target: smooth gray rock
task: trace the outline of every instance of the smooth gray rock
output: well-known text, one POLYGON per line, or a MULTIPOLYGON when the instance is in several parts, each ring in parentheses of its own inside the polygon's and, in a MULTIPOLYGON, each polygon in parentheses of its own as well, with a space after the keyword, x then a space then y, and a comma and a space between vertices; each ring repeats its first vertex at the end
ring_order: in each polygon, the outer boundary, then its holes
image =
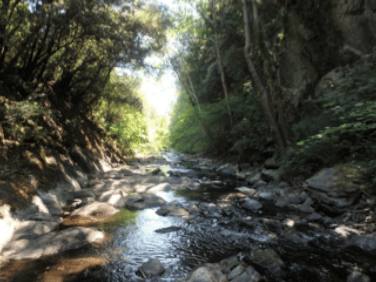
POLYGON ((312 204, 315 202, 310 198, 307 198, 305 202, 299 207, 300 211, 301 211, 305 213, 313 213, 316 211, 312 208, 312 204))
POLYGON ((306 180, 304 187, 312 198, 322 203, 333 211, 343 211, 354 203, 360 197, 360 186, 359 182, 362 177, 363 167, 352 164, 345 164, 343 165, 339 165, 335 167, 324 169, 319 172, 312 177, 306 180))
POLYGON ((293 228, 287 228, 283 230, 279 238, 283 238, 293 242, 296 243, 302 243, 304 241, 302 237, 299 233, 298 231, 297 231, 293 228))
POLYGON ((149 261, 145 263, 140 267, 139 266, 138 271, 143 278, 151 278, 162 275, 165 271, 165 269, 164 267, 158 259, 154 258, 155 259, 150 259, 149 261))
POLYGON ((254 263, 255 263, 261 267, 273 271, 278 270, 285 266, 285 264, 275 251, 271 249, 258 249, 252 251, 251 255, 245 258, 244 259, 247 264, 254 263))
POLYGON ((376 235, 369 235, 367 236, 352 236, 350 239, 346 244, 351 246, 355 246, 360 248, 368 252, 375 253, 376 253, 376 235))
POLYGON ((261 276, 252 266, 248 266, 244 272, 238 276, 234 278, 231 282, 257 282, 261 280, 261 276))
POLYGON ((362 272, 357 271, 353 271, 347 278, 347 282, 369 282, 372 280, 367 275, 360 273, 362 272))
POLYGON ((276 197, 273 193, 269 192, 261 192, 258 197, 260 200, 269 201, 273 201, 277 198, 276 197))
POLYGON ((0 236, 0 255, 3 249, 11 239, 13 235, 14 231, 14 226, 9 222, 5 220, 1 219, 0 220, 0 231, 1 229, 0 236))
POLYGON ((220 174, 226 176, 231 175, 235 175, 237 169, 235 168, 237 167, 231 164, 227 163, 223 165, 218 168, 217 169, 216 171, 220 174))
POLYGON ((280 172, 278 170, 268 169, 263 169, 261 173, 261 179, 266 182, 275 182, 279 180, 280 176, 280 172))
POLYGON ((155 212, 159 215, 164 216, 179 216, 184 217, 189 216, 189 212, 183 208, 181 204, 176 202, 171 202, 166 204, 162 207, 160 208, 155 212))
POLYGON ((289 202, 286 200, 282 198, 280 198, 280 200, 279 198, 275 204, 277 207, 284 208, 289 206, 289 202))
POLYGON ((234 189, 239 192, 248 196, 253 196, 255 195, 257 191, 255 189, 251 188, 250 188, 243 186, 244 187, 239 187, 234 189))
POLYGON ((108 217, 113 215, 119 212, 119 209, 115 208, 112 204, 100 202, 94 202, 86 205, 72 212, 72 215, 78 215, 88 217, 108 217))
POLYGON ((170 226, 172 227, 168 227, 155 230, 156 233, 163 233, 161 234, 173 232, 177 231, 181 229, 181 227, 177 226, 170 226))
POLYGON ((147 190, 147 193, 153 193, 165 191, 166 192, 171 191, 172 189, 171 185, 168 183, 162 183, 160 184, 159 184, 147 190))
POLYGON ((245 266, 241 264, 240 264, 234 268, 227 276, 227 279, 230 280, 231 280, 243 273, 245 270, 245 266))
POLYGON ((41 194, 40 197, 46 206, 49 211, 50 214, 54 216, 59 216, 64 213, 61 205, 56 196, 49 193, 44 193, 46 194, 41 194))
POLYGON ((297 195, 289 194, 291 195, 288 195, 287 199, 290 203, 295 204, 301 204, 303 202, 301 198, 297 195))
POLYGON ((258 180, 258 181, 254 183, 252 187, 256 189, 264 186, 268 184, 266 182, 262 180, 258 180))
POLYGON ((226 272, 227 271, 230 269, 231 269, 240 263, 238 258, 236 255, 222 260, 219 264, 220 267, 222 271, 226 272))
POLYGON ((31 239, 21 238, 8 244, 6 248, 3 251, 3 257, 6 259, 13 259, 17 260, 24 259, 36 259, 42 256, 57 254, 69 250, 76 249, 92 243, 99 243, 105 239, 105 233, 95 228, 90 228, 76 227, 60 231, 50 232, 44 235, 31 239))
POLYGON ((320 214, 316 213, 313 213, 309 215, 305 218, 309 221, 317 221, 323 218, 322 217, 320 214))
POLYGON ((256 211, 262 208, 264 206, 261 203, 256 200, 252 199, 247 199, 240 205, 244 208, 249 210, 256 211))
POLYGON ((143 194, 141 195, 129 195, 125 197, 124 208, 126 208, 130 210, 141 210, 149 208, 159 207, 166 204, 166 201, 162 198, 153 194, 143 194))
POLYGON ((218 264, 209 264, 209 263, 200 267, 194 271, 189 275, 186 277, 177 281, 178 282, 226 282, 228 281, 221 271, 221 269, 218 264))

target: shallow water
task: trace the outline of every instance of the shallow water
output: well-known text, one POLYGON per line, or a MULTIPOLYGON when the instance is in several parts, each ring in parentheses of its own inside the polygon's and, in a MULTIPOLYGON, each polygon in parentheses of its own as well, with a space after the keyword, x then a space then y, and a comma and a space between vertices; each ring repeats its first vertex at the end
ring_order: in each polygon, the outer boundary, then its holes
MULTIPOLYGON (((167 201, 178 201, 184 206, 195 204, 207 213, 194 216, 193 220, 187 222, 177 217, 163 217, 156 214, 156 209, 149 209, 141 211, 138 216, 135 224, 120 227, 112 233, 114 240, 106 249, 105 253, 114 261, 105 267, 97 267, 84 271, 77 281, 146 281, 135 274, 138 268, 145 262, 152 258, 158 258, 167 270, 157 281, 175 281, 185 276, 196 266, 206 262, 218 262, 222 259, 241 252, 245 254, 253 248, 271 248, 277 251, 286 265, 286 271, 277 274, 266 271, 255 265, 254 266, 261 274, 268 276, 267 281, 345 281, 350 270, 359 267, 365 271, 372 279, 376 279, 376 272, 371 271, 376 264, 376 255, 367 253, 359 249, 346 248, 341 240, 330 234, 328 230, 321 228, 317 230, 307 225, 302 224, 295 226, 306 242, 300 244, 278 239, 278 233, 282 230, 276 230, 257 223, 257 220, 248 222, 243 219, 250 216, 254 219, 276 218, 283 219, 285 214, 292 211, 279 208, 271 204, 264 203, 264 209, 256 214, 244 210, 235 205, 222 210, 213 204, 222 196, 234 192, 234 188, 242 185, 233 181, 216 179, 216 182, 203 180, 198 192, 190 189, 173 192, 161 192, 157 194, 167 201), (179 229, 168 233, 159 233, 154 231, 164 228, 172 227, 179 229)), ((179 158, 170 153, 167 158, 175 163, 179 163, 179 158)), ((183 166, 176 169, 185 172, 183 166)))

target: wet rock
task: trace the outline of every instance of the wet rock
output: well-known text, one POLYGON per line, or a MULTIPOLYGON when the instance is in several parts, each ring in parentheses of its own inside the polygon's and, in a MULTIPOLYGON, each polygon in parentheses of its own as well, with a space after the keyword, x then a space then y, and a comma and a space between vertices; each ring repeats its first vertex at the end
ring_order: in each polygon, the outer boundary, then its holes
POLYGON ((155 212, 159 215, 164 216, 178 216, 185 217, 189 216, 189 212, 183 208, 181 204, 177 202, 171 202, 166 204, 162 207, 160 208, 155 212))
POLYGON ((266 182, 262 180, 259 180, 255 183, 254 183, 252 187, 256 189, 264 186, 268 184, 266 182))
POLYGON ((158 259, 154 258, 155 259, 150 259, 149 261, 145 263, 140 267, 139 266, 138 271, 143 278, 150 278, 162 275, 165 271, 165 269, 161 263, 158 259))
POLYGON ((172 188, 170 184, 168 183, 162 183, 160 184, 159 184, 147 190, 147 193, 154 193, 163 191, 167 192, 172 190, 172 188))
POLYGON ((293 228, 286 228, 286 229, 282 231, 279 238, 283 238, 293 242, 295 243, 299 243, 303 242, 303 238, 302 237, 299 233, 298 231, 297 231, 293 228))
POLYGON ((237 169, 236 166, 228 163, 227 163, 217 168, 216 172, 220 174, 220 175, 227 176, 231 176, 235 175, 237 169))
POLYGON ((0 231, 1 229, 0 238, 0 255, 2 251, 2 250, 12 238, 14 232, 14 228, 11 223, 5 220, 1 219, 0 220, 0 231))
POLYGON ((228 281, 221 271, 221 269, 218 264, 205 264, 194 271, 188 276, 184 278, 177 281, 178 282, 226 282, 228 281))
POLYGON ((260 281, 262 277, 261 276, 252 266, 248 266, 243 273, 231 280, 231 282, 256 282, 260 281))
POLYGON ((252 176, 253 177, 248 177, 246 180, 247 183, 251 185, 255 185, 254 184, 261 180, 261 173, 258 173, 252 176))
POLYGON ((256 211, 262 208, 264 206, 261 203, 256 200, 252 199, 246 198, 244 202, 240 205, 245 209, 253 211, 256 211))
POLYGON ((347 245, 351 246, 355 246, 360 248, 367 252, 376 253, 376 235, 369 235, 367 236, 352 236, 348 242, 347 241, 347 245))
POLYGON ((231 280, 243 273, 245 270, 245 266, 241 264, 240 264, 234 268, 227 276, 227 279, 230 280, 231 280))
POLYGON ((260 200, 269 201, 273 201, 277 198, 276 197, 273 193, 269 192, 261 192, 258 197, 260 200))
POLYGON ((291 194, 289 195, 288 195, 287 199, 290 203, 295 204, 301 204, 303 202, 302 199, 297 195, 291 194))
POLYGON ((362 273, 357 271, 353 271, 347 278, 347 282, 369 282, 372 280, 367 275, 363 274, 362 273))
POLYGON ((265 169, 263 170, 262 170, 260 178, 264 181, 267 182, 275 182, 279 180, 280 176, 280 172, 277 170, 269 169, 265 169))
POLYGON ((162 172, 160 168, 155 168, 157 169, 153 169, 150 173, 150 174, 155 175, 157 175, 162 172))
POLYGON ((282 189, 288 188, 291 186, 287 183, 282 181, 282 183, 281 181, 278 185, 278 187, 282 189))
POLYGON ((78 215, 87 217, 98 218, 102 218, 109 217, 119 212, 119 209, 115 208, 112 204, 100 202, 94 202, 86 205, 72 212, 72 215, 78 215))
POLYGON ((158 207, 163 205, 167 202, 162 198, 153 194, 144 194, 142 195, 129 195, 125 197, 124 209, 125 208, 126 208, 130 210, 142 210, 142 209, 158 207))
POLYGON ((323 218, 322 217, 320 214, 316 213, 313 213, 309 215, 305 218, 309 221, 317 221, 323 218))
POLYGON ((271 249, 259 249, 252 251, 251 255, 244 258, 244 261, 248 264, 254 263, 260 266, 261 267, 273 272, 280 272, 281 268, 282 268, 286 265, 285 264, 275 251, 271 249))
POLYGON ((99 243, 103 241, 105 237, 105 233, 95 228, 89 228, 77 227, 60 231, 50 232, 44 235, 29 239, 20 238, 8 244, 6 248, 3 251, 3 257, 6 259, 13 259, 17 260, 24 259, 36 259, 43 256, 57 254, 61 252, 79 248, 92 243, 99 243))
POLYGON ((232 269, 237 265, 240 263, 238 257, 236 256, 231 256, 231 257, 224 259, 219 263, 219 265, 222 271, 226 273, 230 271, 232 269))
POLYGON ((253 196, 255 195, 257 191, 254 189, 243 186, 244 187, 239 187, 235 189, 237 191, 248 196, 253 196))
POLYGON ((310 198, 308 197, 305 202, 301 205, 300 204, 299 210, 305 213, 313 213, 316 211, 312 208, 312 204, 315 202, 310 198))
POLYGON ((322 205, 324 208, 328 208, 332 211, 341 212, 353 204, 360 196, 359 182, 362 176, 362 167, 350 164, 345 165, 340 165, 335 167, 322 170, 312 177, 306 180, 304 187, 313 199, 323 203, 322 205))
POLYGON ((279 198, 275 204, 275 206, 282 208, 288 207, 289 206, 289 202, 286 200, 282 198, 279 198))

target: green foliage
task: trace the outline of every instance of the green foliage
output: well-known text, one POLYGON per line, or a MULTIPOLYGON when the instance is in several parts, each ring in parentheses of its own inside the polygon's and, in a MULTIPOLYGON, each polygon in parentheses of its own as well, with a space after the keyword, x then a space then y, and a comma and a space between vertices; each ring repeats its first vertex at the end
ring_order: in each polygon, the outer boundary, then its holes
POLYGON ((124 209, 122 209, 122 210, 107 220, 99 222, 97 225, 98 227, 107 231, 110 231, 118 228, 124 226, 134 224, 139 214, 139 211, 131 211, 124 209))
POLYGON ((297 142, 296 147, 286 153, 283 169, 286 176, 291 175, 311 175, 322 167, 329 166, 339 162, 358 160, 369 162, 370 172, 375 164, 373 159, 376 154, 376 70, 375 66, 364 66, 352 69, 350 74, 341 82, 340 86, 329 95, 313 102, 321 104, 322 110, 320 114, 314 117, 306 117, 299 122, 294 126, 297 142), (302 141, 302 133, 306 135, 302 141), (327 119, 327 125, 322 121, 327 119), (309 132, 313 132, 312 136, 309 132))
POLYGON ((2 98, 2 102, 3 106, 0 107, 3 116, 3 120, 0 120, 1 127, 3 128, 4 133, 7 137, 11 136, 20 142, 31 140, 36 143, 42 141, 50 133, 37 122, 54 115, 53 111, 49 109, 43 108, 39 103, 30 101, 24 101, 18 102, 12 101, 2 98))

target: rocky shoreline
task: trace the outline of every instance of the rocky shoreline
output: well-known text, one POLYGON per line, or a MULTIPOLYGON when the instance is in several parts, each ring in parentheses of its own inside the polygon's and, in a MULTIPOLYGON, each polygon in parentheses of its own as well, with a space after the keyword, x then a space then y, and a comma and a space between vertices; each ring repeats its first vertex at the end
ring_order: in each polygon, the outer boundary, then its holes
MULTIPOLYGON (((167 177, 161 168, 166 164, 165 159, 154 157, 136 162, 123 167, 91 175, 72 195, 64 207, 56 194, 50 193, 41 194, 35 198, 31 207, 14 215, 4 209, 0 222, 2 233, 0 246, 3 246, 0 258, 5 266, 9 261, 39 258, 90 245, 95 246, 108 240, 105 230, 96 227, 96 223, 106 221, 123 209, 132 210, 140 210, 159 207, 155 212, 161 216, 176 216, 184 218, 187 228, 173 227, 158 231, 165 233, 174 232, 195 233, 199 227, 202 233, 208 232, 214 243, 216 234, 229 241, 229 247, 247 245, 244 250, 214 263, 192 263, 193 271, 179 282, 207 281, 284 281, 287 272, 292 273, 296 267, 297 277, 306 270, 288 260, 285 254, 291 252, 291 246, 299 246, 301 253, 308 252, 314 247, 332 246, 339 256, 343 250, 360 250, 376 261, 376 238, 374 229, 375 211, 368 207, 359 187, 356 167, 352 166, 327 169, 307 180, 301 190, 284 182, 273 182, 278 174, 276 170, 237 172, 233 164, 218 164, 209 159, 181 155, 176 162, 193 167, 189 171, 171 169, 167 177), (239 185, 233 192, 225 194, 215 201, 200 203, 196 205, 185 206, 175 202, 168 202, 155 194, 162 191, 200 191, 204 186, 217 187, 219 191, 224 178, 244 180, 243 186, 239 185)), ((355 262, 350 266, 332 267, 336 271, 347 271, 343 274, 346 281, 369 281, 376 273, 376 268, 355 262)), ((152 278, 156 281, 166 281, 159 277, 163 272, 163 266, 154 258, 150 258, 150 262, 140 266, 138 275, 144 279, 152 278)), ((316 275, 326 281, 330 274, 322 272, 316 275)), ((110 281, 127 281, 112 275, 110 281)), ((215 243, 207 252, 216 251, 215 243)))

